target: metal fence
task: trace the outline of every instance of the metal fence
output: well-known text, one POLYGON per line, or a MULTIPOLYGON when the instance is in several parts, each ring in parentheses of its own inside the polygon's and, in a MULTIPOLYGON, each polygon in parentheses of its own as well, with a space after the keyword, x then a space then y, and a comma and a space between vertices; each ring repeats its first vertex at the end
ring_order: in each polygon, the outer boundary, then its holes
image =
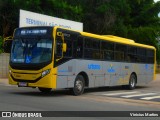
POLYGON ((0 54, 0 78, 7 78, 8 77, 8 73, 9 59, 9 54, 5 53, 1 53, 3 54, 0 54))

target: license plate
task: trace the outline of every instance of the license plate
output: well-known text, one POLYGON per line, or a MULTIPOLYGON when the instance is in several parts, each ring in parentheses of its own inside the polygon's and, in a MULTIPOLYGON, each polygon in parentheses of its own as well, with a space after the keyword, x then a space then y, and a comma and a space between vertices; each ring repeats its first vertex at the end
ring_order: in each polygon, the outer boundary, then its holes
POLYGON ((25 82, 20 82, 19 81, 18 86, 23 87, 27 87, 29 85, 25 82))

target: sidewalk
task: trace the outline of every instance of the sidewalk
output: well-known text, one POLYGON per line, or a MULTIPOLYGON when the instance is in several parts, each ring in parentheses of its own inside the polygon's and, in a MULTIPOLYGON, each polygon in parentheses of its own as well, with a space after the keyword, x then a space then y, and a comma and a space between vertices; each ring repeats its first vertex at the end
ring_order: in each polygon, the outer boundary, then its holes
POLYGON ((0 84, 7 85, 8 85, 8 78, 0 78, 0 84))

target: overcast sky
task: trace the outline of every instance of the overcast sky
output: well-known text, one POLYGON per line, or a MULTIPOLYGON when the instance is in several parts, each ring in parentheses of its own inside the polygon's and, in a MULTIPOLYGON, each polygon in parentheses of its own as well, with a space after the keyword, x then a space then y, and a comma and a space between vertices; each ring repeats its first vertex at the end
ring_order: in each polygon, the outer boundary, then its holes
POLYGON ((160 0, 154 0, 155 2, 160 1, 160 0))
MULTIPOLYGON (((155 2, 160 1, 160 0, 154 0, 155 2)), ((158 15, 160 18, 160 13, 158 15)))

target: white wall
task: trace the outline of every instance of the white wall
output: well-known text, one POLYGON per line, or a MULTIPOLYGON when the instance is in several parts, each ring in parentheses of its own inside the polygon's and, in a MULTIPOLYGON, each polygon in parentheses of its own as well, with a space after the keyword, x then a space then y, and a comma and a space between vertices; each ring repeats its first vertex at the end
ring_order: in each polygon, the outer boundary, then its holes
POLYGON ((45 15, 32 12, 23 10, 20 10, 20 18, 19 27, 34 26, 58 26, 70 29, 81 31, 83 31, 83 23, 73 21, 59 18, 49 16, 45 15))

